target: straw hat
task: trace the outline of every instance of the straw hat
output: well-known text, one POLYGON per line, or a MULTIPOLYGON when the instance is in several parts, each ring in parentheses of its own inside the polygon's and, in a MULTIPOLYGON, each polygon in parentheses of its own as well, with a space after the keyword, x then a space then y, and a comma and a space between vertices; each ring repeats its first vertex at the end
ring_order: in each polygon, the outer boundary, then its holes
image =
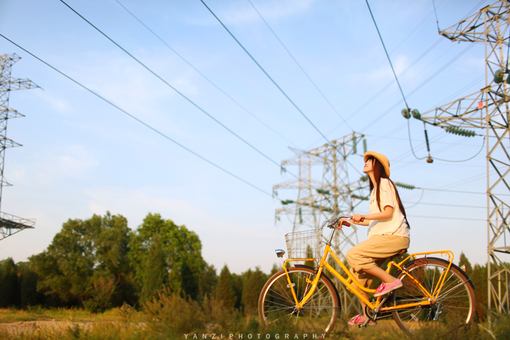
POLYGON ((390 176, 390 164, 388 158, 382 154, 372 151, 367 151, 364 155, 364 161, 366 162, 369 157, 371 156, 378 160, 383 166, 387 175, 390 176))

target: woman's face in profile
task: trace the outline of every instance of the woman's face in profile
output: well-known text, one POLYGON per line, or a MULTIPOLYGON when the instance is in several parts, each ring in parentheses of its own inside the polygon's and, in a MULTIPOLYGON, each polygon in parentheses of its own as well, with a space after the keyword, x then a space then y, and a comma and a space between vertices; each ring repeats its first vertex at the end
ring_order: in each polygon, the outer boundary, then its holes
POLYGON ((373 167, 374 159, 372 158, 370 158, 365 162, 363 172, 366 173, 373 172, 373 167))

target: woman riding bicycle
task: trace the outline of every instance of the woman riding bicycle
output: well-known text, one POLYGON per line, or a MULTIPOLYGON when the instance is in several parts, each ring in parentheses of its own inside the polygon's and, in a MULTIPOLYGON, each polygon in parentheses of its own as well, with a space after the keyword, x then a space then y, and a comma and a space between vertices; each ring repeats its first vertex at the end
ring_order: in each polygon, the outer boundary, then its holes
MULTIPOLYGON (((386 156, 369 150, 364 156, 365 165, 363 171, 369 176, 371 193, 370 198, 369 214, 354 214, 349 222, 361 225, 369 226, 367 240, 360 243, 349 250, 346 255, 352 273, 364 287, 369 287, 376 276, 384 282, 376 290, 375 297, 384 295, 403 286, 402 282, 380 268, 385 261, 409 247, 410 239, 410 234, 405 211, 394 183, 389 179, 390 171, 390 164, 386 156)), ((354 317, 349 321, 349 325, 359 325, 364 323, 367 318, 364 303, 360 300, 362 307, 363 313, 354 317)), ((365 297, 367 294, 358 289, 365 297)), ((375 323, 370 320, 369 325, 375 323)))

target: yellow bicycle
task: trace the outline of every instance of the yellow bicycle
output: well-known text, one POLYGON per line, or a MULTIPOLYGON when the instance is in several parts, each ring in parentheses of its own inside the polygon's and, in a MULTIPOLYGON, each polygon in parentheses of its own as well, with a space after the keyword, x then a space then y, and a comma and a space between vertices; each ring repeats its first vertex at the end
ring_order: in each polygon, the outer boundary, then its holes
MULTIPOLYGON (((474 285, 466 273, 453 263, 454 255, 450 250, 409 254, 400 262, 389 261, 386 272, 397 271, 393 275, 402 281, 403 287, 371 301, 359 293, 355 286, 369 294, 375 293, 375 289, 365 288, 357 281, 330 247, 336 231, 344 225, 349 226, 344 216, 325 222, 323 228, 290 233, 286 235, 288 259, 284 261, 283 269, 272 276, 262 289, 259 299, 259 314, 264 324, 268 325, 279 322, 290 323, 300 331, 319 330, 324 336, 332 330, 341 308, 339 295, 336 288, 325 269, 366 304, 366 312, 369 317, 363 327, 371 320, 374 321, 391 316, 401 329, 412 335, 418 328, 435 323, 454 328, 471 322, 475 315, 475 302, 474 285), (332 232, 328 238, 323 236, 324 226, 331 228, 332 232), (335 262, 342 270, 344 277, 334 267, 335 262)), ((286 251, 277 249, 277 255, 281 258, 286 251)))

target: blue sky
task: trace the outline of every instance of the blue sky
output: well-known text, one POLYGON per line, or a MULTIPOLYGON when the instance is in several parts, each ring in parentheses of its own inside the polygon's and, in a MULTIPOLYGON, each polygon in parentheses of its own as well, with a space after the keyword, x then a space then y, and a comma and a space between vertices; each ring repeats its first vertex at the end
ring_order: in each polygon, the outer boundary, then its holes
MULTIPOLYGON (((468 162, 452 162, 439 160, 462 160, 474 157, 483 146, 483 137, 466 138, 447 134, 441 128, 427 127, 434 164, 427 164, 423 158, 427 156, 422 122, 404 119, 399 112, 405 106, 365 1, 265 0, 203 0, 244 47, 293 102, 286 98, 200 1, 69 0, 65 2, 158 76, 148 71, 60 1, 0 0, 0 33, 33 54, 168 137, 218 166, 216 167, 151 130, 74 83, 0 36, 0 53, 15 53, 22 58, 12 69, 12 77, 32 79, 41 89, 11 92, 9 105, 27 117, 9 121, 8 137, 24 146, 6 150, 5 177, 14 186, 3 189, 2 211, 37 221, 36 227, 0 241, 0 260, 10 257, 19 262, 44 250, 67 219, 85 219, 108 212, 125 216, 134 230, 150 211, 196 232, 202 240, 204 259, 220 270, 226 263, 232 272, 240 273, 257 266, 267 272, 277 262, 273 249, 285 247, 284 236, 293 227, 284 221, 275 224, 275 211, 282 204, 270 195, 273 185, 292 179, 275 164, 295 155, 289 147, 309 151, 329 141, 357 132, 365 134, 369 149, 386 154, 391 161, 392 180, 434 190, 400 190, 412 227, 411 251, 452 249, 458 256, 463 251, 474 264, 487 262, 486 162, 484 150, 468 162), (299 67, 256 12, 253 5, 299 63, 299 67), (230 174, 249 182, 255 189, 230 174)), ((436 0, 437 22, 432 0, 369 2, 410 108, 425 112, 485 87, 484 44, 454 43, 439 35, 437 27, 448 28, 490 2, 465 0, 436 0)), ((351 158, 353 179, 363 169, 362 155, 351 158)), ((280 199, 294 199, 295 192, 279 191, 280 199)), ((361 204, 357 212, 366 213, 369 206, 361 204)), ((366 238, 366 230, 360 229, 359 240, 366 238)))

